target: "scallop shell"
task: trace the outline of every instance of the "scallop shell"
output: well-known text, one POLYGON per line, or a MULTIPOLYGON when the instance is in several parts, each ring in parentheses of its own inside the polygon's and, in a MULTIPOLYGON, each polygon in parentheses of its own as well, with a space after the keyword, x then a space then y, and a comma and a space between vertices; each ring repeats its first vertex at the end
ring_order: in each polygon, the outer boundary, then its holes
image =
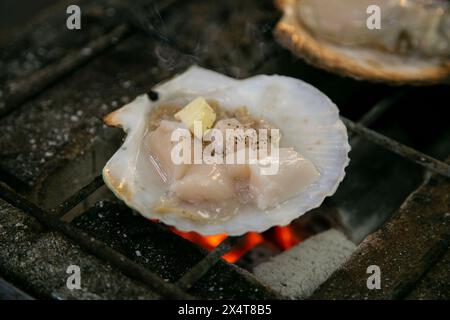
POLYGON ((182 231, 195 231, 204 235, 224 233, 231 235, 240 235, 250 231, 261 232, 275 225, 286 225, 306 212, 321 205, 325 197, 332 195, 345 175, 344 170, 349 161, 348 154, 350 149, 346 128, 340 120, 337 107, 329 98, 312 86, 300 80, 276 75, 272 76, 260 75, 242 80, 237 80, 193 65, 185 72, 154 88, 159 94, 159 101, 151 102, 146 94, 139 96, 132 102, 106 116, 104 120, 108 125, 122 127, 127 134, 123 144, 107 163, 103 170, 104 181, 111 190, 130 207, 136 210, 147 218, 157 219, 182 231), (208 223, 195 221, 175 213, 156 213, 152 211, 152 206, 167 188, 152 168, 151 162, 143 151, 142 144, 143 138, 148 130, 148 117, 153 108, 161 103, 175 103, 184 105, 199 96, 218 101, 222 107, 232 109, 245 105, 253 116, 268 120, 282 131, 282 145, 294 147, 298 152, 313 162, 321 174, 319 179, 296 197, 269 210, 263 211, 250 206, 241 208, 238 214, 225 221, 208 223))
POLYGON ((305 59, 309 63, 317 67, 346 76, 378 82, 385 82, 396 85, 405 84, 426 84, 450 81, 450 61, 437 58, 406 57, 367 48, 344 47, 314 38, 306 28, 299 22, 295 12, 296 6, 301 5, 301 0, 276 0, 276 4, 284 12, 283 16, 276 26, 274 32, 275 38, 285 47, 298 56, 305 59))

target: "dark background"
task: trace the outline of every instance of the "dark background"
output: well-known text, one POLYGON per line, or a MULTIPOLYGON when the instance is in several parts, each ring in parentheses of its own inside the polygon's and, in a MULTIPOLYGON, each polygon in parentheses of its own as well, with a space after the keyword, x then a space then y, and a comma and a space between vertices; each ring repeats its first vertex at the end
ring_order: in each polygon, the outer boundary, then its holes
POLYGON ((4 45, 3 42, 15 32, 27 23, 32 18, 45 10, 45 8, 49 7, 62 0, 0 0, 0 45, 4 45))

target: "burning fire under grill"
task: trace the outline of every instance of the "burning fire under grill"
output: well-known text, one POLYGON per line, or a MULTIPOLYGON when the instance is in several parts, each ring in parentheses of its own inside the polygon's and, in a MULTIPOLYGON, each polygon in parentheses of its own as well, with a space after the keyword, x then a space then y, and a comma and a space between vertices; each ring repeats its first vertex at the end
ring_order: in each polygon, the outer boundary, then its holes
MULTIPOLYGON (((266 243, 276 246, 279 250, 284 251, 300 243, 303 239, 300 233, 290 226, 283 227, 277 226, 263 233, 250 232, 245 234, 243 237, 233 249, 222 256, 222 258, 228 262, 233 263, 237 262, 240 258, 256 246, 266 243)), ((210 236, 203 236, 194 232, 181 232, 171 227, 171 231, 194 243, 199 245, 208 250, 211 250, 215 248, 223 241, 227 238, 227 234, 222 234, 210 236)))

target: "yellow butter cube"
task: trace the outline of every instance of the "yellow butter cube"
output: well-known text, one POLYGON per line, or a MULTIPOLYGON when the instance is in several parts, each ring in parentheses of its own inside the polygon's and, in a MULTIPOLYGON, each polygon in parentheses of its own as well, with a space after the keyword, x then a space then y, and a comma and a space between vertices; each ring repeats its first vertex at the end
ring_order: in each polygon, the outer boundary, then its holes
POLYGON ((214 123, 216 118, 216 113, 202 96, 195 99, 174 115, 175 118, 185 124, 188 129, 198 138, 201 139, 203 134, 212 127, 214 123), (194 123, 202 124, 201 125, 202 132, 194 132, 194 123))

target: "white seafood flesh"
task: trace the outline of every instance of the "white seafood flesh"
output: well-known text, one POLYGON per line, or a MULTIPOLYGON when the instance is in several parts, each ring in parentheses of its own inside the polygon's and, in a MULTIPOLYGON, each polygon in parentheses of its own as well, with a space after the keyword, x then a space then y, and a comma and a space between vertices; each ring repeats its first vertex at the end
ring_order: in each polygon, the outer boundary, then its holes
POLYGON ((450 2, 443 0, 343 0, 338 1, 320 0, 300 0, 297 10, 300 21, 317 37, 339 44, 347 46, 364 46, 396 53, 432 56, 450 57, 450 2), (377 5, 380 9, 381 29, 369 29, 366 24, 368 19, 367 8, 372 5, 377 5))
POLYGON ((144 139, 145 143, 147 147, 146 150, 152 158, 150 159, 154 161, 154 165, 164 180, 173 181, 182 178, 188 169, 189 164, 175 164, 171 159, 171 151, 175 144, 176 143, 171 141, 171 137, 173 130, 184 127, 181 123, 173 121, 162 120, 160 126, 155 130, 148 134, 148 138, 144 139))
POLYGON ((196 203, 204 201, 217 202, 233 198, 234 194, 233 180, 227 173, 225 165, 217 165, 199 164, 197 165, 192 165, 184 177, 173 184, 170 188, 178 197, 180 199, 192 203, 196 203))
POLYGON ((296 151, 291 148, 280 148, 278 157, 269 156, 255 164, 250 165, 251 174, 249 187, 250 191, 254 198, 258 208, 262 209, 266 209, 276 203, 277 204, 289 199, 291 195, 303 190, 309 185, 319 178, 319 174, 312 162, 299 155, 296 151), (262 174, 261 166, 267 165, 267 162, 277 162, 278 169, 278 173, 273 175, 266 175, 262 174))
MULTIPOLYGON (((159 99, 153 103, 146 95, 139 96, 136 100, 107 116, 104 121, 111 126, 121 126, 128 134, 122 146, 107 163, 103 171, 104 180, 110 189, 130 206, 148 218, 158 219, 183 231, 195 231, 205 235, 223 233, 239 235, 249 231, 261 232, 275 225, 285 225, 307 211, 320 205, 325 197, 333 194, 344 175, 344 169, 348 163, 349 148, 346 129, 340 120, 336 106, 318 90, 299 80, 281 76, 257 76, 243 80, 237 80, 194 66, 182 74, 154 88, 159 93, 159 99), (201 164, 175 165, 170 161, 168 151, 173 145, 169 133, 182 125, 178 122, 162 120, 157 128, 150 128, 149 119, 152 113, 157 107, 168 104, 184 106, 198 97, 216 101, 223 109, 230 110, 245 106, 253 118, 266 120, 261 122, 261 127, 274 127, 280 129, 282 135, 278 158, 271 154, 258 158, 254 163, 236 164, 201 164), (275 162, 280 171, 274 175, 261 175, 261 167, 266 168, 275 162)), ((215 129, 224 130, 228 127, 241 125, 235 118, 216 122, 215 129)), ((250 148, 247 144, 241 151, 248 153, 250 148)))

